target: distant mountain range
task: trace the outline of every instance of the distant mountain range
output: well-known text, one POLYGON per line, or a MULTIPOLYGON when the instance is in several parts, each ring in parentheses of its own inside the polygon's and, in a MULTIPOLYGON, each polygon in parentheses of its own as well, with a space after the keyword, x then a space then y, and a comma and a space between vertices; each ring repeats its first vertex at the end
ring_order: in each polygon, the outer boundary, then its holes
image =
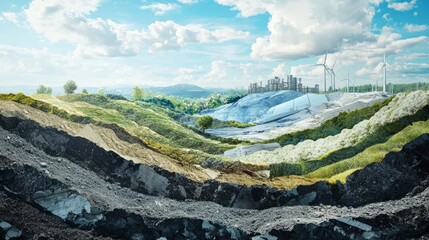
POLYGON ((152 87, 146 88, 152 92, 156 92, 161 93, 167 95, 180 97, 187 98, 202 98, 206 97, 215 92, 214 90, 208 89, 203 88, 196 85, 186 84, 178 84, 174 85, 165 87, 152 87))

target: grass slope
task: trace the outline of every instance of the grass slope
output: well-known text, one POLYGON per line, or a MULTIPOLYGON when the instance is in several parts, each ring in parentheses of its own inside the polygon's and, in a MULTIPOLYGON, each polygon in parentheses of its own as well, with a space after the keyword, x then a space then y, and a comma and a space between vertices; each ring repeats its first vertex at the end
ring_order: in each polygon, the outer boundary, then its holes
POLYGON ((353 171, 363 168, 373 162, 380 162, 388 152, 395 152, 400 151, 405 144, 413 140, 424 133, 429 133, 429 120, 425 121, 416 122, 394 135, 385 142, 384 143, 376 144, 368 148, 352 157, 318 169, 304 176, 314 178, 323 178, 328 179, 332 182, 338 180, 345 181, 346 176, 353 171))
POLYGON ((233 146, 227 144, 223 144, 206 138, 183 126, 169 117, 165 109, 145 103, 137 104, 127 101, 111 100, 99 95, 75 94, 60 97, 60 99, 70 103, 83 102, 100 107, 96 114, 92 113, 94 108, 90 109, 80 108, 79 110, 89 116, 93 115, 97 116, 108 110, 114 110, 120 113, 113 116, 103 116, 107 120, 119 123, 124 118, 137 123, 139 126, 148 128, 157 133, 158 135, 164 137, 156 139, 157 142, 163 144, 167 144, 174 147, 194 149, 213 154, 218 154, 222 153, 226 150, 232 148, 233 146))
POLYGON ((375 103, 371 106, 359 109, 349 112, 342 112, 337 116, 324 122, 318 127, 312 129, 308 129, 291 133, 286 134, 273 139, 267 140, 263 142, 268 143, 276 142, 283 146, 291 144, 295 145, 300 142, 307 140, 315 140, 338 134, 344 129, 349 129, 353 128, 353 126, 362 121, 370 118, 377 112, 382 108, 390 103, 392 99, 392 97, 380 102, 375 103))
MULTIPOLYGON (((348 147, 329 152, 320 158, 315 160, 309 160, 301 161, 298 163, 284 163, 272 164, 270 167, 270 172, 271 176, 298 175, 304 175, 325 167, 329 169, 329 166, 334 166, 334 164, 343 160, 351 158, 360 154, 371 146, 384 143, 396 134, 400 133, 414 123, 421 121, 426 121, 429 117, 429 104, 412 115, 405 116, 394 122, 386 124, 377 129, 376 131, 360 141, 358 144, 348 147)), ((334 171, 329 177, 344 171, 334 171)), ((323 178, 322 176, 316 175, 312 177, 323 178)), ((423 130, 420 134, 426 133, 423 130)), ((374 157, 379 157, 378 155, 374 155, 374 157)))
MULTIPOLYGON (((220 158, 219 156, 213 155, 200 150, 181 148, 180 144, 166 137, 161 135, 147 127, 141 126, 128 117, 123 115, 118 111, 113 109, 104 109, 100 107, 83 102, 65 102, 60 99, 46 95, 37 95, 30 97, 20 94, 0 94, 0 100, 14 101, 43 111, 77 123, 90 123, 98 125, 106 126, 106 124, 114 124, 124 129, 131 134, 140 138, 145 144, 161 153, 173 158, 183 163, 199 163, 208 158, 220 158)), ((198 135, 191 130, 187 130, 194 136, 183 135, 182 139, 201 139, 216 151, 222 151, 223 147, 225 149, 231 148, 231 145, 221 144, 216 141, 204 139, 205 138, 194 135, 198 135)))

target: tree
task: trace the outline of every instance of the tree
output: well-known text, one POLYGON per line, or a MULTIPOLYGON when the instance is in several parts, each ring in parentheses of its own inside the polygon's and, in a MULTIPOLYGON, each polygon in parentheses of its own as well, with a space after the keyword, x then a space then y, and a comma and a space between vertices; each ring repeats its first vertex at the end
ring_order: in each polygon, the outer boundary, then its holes
POLYGON ((51 95, 52 93, 52 88, 48 87, 43 86, 45 85, 41 85, 37 88, 36 93, 39 94, 46 94, 51 95))
POLYGON ((105 88, 100 88, 99 90, 98 88, 97 94, 101 96, 106 96, 106 92, 105 88))
POLYGON ((204 131, 212 126, 213 122, 213 118, 212 117, 208 115, 205 115, 203 116, 199 118, 198 117, 197 123, 198 127, 204 131))
POLYGON ((82 92, 82 94, 88 94, 88 91, 85 89, 83 89, 82 92))
POLYGON ((77 85, 74 81, 70 80, 66 82, 64 86, 64 90, 66 94, 73 94, 76 89, 77 89, 77 85))
POLYGON ((133 100, 136 101, 142 101, 144 97, 145 92, 144 91, 143 89, 138 87, 139 86, 135 86, 133 89, 133 100))

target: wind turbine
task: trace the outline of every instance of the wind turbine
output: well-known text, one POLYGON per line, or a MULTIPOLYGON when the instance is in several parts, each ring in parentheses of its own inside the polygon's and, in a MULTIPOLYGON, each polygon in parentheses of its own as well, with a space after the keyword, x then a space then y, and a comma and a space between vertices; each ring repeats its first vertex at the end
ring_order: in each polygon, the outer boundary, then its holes
POLYGON ((329 69, 331 73, 331 86, 333 91, 337 90, 336 89, 336 83, 335 85, 336 79, 336 75, 334 71, 335 63, 336 65, 336 60, 335 60, 331 68, 329 69), (332 74, 333 76, 333 82, 332 79, 332 74))
MULTIPOLYGON (((352 82, 349 77, 349 73, 348 72, 347 78, 346 78, 341 81, 347 81, 347 87, 346 92, 349 93, 350 85, 351 81, 352 82)), ((353 83, 353 90, 354 88, 354 81, 353 83)), ((354 93, 354 90, 353 91, 354 93)))
POLYGON ((394 67, 387 63, 386 59, 386 55, 384 52, 384 60, 379 71, 380 73, 382 69, 384 71, 383 78, 383 92, 387 93, 386 89, 387 85, 387 68, 388 66, 393 69, 396 70, 394 67))
POLYGON ((327 56, 327 54, 325 54, 325 56, 323 64, 316 64, 311 66, 323 66, 324 70, 324 89, 325 93, 327 91, 326 84, 326 74, 327 70, 329 72, 330 70, 326 64, 327 56))

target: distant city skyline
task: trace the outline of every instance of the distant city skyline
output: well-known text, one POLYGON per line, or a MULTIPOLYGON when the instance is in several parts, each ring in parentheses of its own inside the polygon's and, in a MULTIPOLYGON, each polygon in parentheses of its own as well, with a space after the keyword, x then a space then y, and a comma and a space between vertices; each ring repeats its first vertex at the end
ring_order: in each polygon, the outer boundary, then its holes
POLYGON ((388 83, 428 82, 429 70, 429 17, 426 12, 429 7, 429 2, 422 0, 349 0, 339 1, 329 0, 317 1, 267 0, 263 1, 241 0, 114 1, 110 0, 76 0, 72 1, 50 0, 0 1, 0 86, 36 86, 42 84, 54 87, 62 86, 69 79, 76 81, 80 87, 106 87, 120 85, 135 85, 166 86, 177 84, 193 84, 204 87, 247 88, 251 83, 265 81, 276 76, 286 79, 289 74, 302 78, 309 86, 323 86, 323 68, 310 66, 323 62, 326 52, 328 68, 336 61, 335 70, 338 88, 344 87, 347 82, 339 80, 346 78, 348 72, 357 85, 381 83, 383 76, 379 70, 385 53, 389 64, 397 70, 388 70, 388 83))

